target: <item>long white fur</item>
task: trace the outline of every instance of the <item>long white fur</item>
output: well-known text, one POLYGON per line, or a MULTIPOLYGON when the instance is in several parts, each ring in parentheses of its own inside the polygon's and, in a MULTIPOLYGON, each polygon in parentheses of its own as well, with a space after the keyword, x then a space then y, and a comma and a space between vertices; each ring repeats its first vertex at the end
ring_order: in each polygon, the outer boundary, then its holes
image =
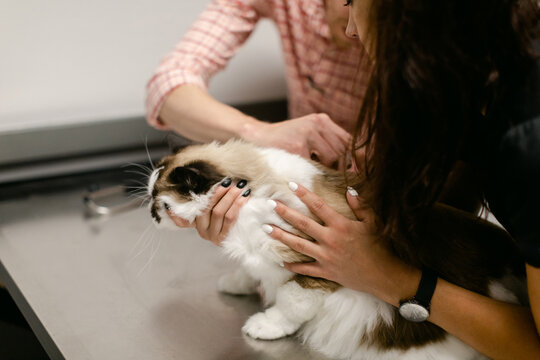
POLYGON ((164 168, 162 167, 158 167, 160 168, 156 168, 149 177, 147 191, 148 196, 151 196, 152 194, 155 183, 159 177, 160 171, 164 168))
MULTIPOLYGON (((288 231, 292 228, 275 213, 267 199, 279 200, 304 213, 308 212, 306 207, 285 185, 283 190, 272 192, 270 187, 262 186, 252 191, 249 201, 240 210, 237 221, 222 244, 224 252, 241 263, 243 270, 224 275, 219 284, 219 290, 236 294, 247 294, 255 291, 255 283, 259 280, 264 292, 266 305, 273 305, 265 311, 254 315, 246 322, 243 331, 252 337, 262 339, 275 339, 294 333, 300 329, 299 335, 303 341, 324 354, 336 359, 377 360, 395 359, 412 360, 463 360, 484 359, 481 355, 454 337, 447 334, 444 340, 404 351, 398 350, 382 351, 375 346, 360 345, 363 336, 375 328, 381 320, 391 325, 393 321, 392 306, 368 294, 342 288, 332 293, 300 287, 297 283, 289 281, 294 274, 280 266, 283 261, 275 251, 276 241, 262 230, 262 224, 274 224, 288 231)), ((275 149, 257 149, 275 174, 282 175, 284 185, 291 181, 301 184, 311 190, 314 178, 321 171, 309 162, 298 156, 275 149)), ((207 207, 212 191, 187 205, 176 204, 166 197, 159 200, 170 203, 172 213, 191 221, 207 207)), ((503 295, 508 295, 494 285, 493 289, 503 295)), ((163 218, 168 218, 161 209, 163 218)))

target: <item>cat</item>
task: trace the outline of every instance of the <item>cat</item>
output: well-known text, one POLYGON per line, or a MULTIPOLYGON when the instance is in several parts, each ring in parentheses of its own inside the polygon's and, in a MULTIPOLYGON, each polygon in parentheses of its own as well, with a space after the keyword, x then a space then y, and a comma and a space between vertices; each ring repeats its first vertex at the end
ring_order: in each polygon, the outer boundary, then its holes
MULTIPOLYGON (((331 281, 294 274, 282 267, 283 262, 296 262, 312 260, 273 239, 261 229, 263 224, 272 224, 309 239, 277 216, 269 199, 277 200, 320 222, 294 194, 288 187, 289 181, 301 184, 315 193, 340 213, 350 219, 356 219, 346 200, 345 194, 349 185, 343 173, 326 168, 318 163, 276 148, 263 148, 238 140, 232 140, 222 144, 216 142, 199 145, 191 145, 161 160, 149 178, 148 189, 151 216, 158 227, 176 228, 166 211, 191 222, 206 209, 215 190, 226 179, 247 180, 251 195, 222 244, 222 251, 240 263, 239 269, 218 279, 218 291, 238 295, 256 293, 258 288, 262 289, 266 310, 252 315, 241 329, 243 333, 254 339, 271 340, 295 334, 310 347, 334 359, 449 359, 484 359, 482 355, 430 322, 412 323, 402 318, 396 308, 369 294, 347 289, 331 281)), ((524 303, 527 295, 521 286, 524 266, 511 239, 505 231, 494 225, 472 216, 462 221, 460 211, 438 204, 427 218, 427 233, 433 241, 421 249, 407 249, 396 245, 396 254, 405 261, 431 268, 442 278, 471 290, 511 303, 524 303)), ((360 193, 365 192, 360 178, 354 186, 360 193)))

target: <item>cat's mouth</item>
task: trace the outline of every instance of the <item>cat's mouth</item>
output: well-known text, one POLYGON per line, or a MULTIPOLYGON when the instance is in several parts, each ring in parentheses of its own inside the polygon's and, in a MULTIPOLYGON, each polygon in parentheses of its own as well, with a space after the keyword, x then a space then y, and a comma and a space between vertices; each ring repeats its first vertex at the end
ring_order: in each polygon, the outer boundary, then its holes
POLYGON ((168 201, 163 200, 158 196, 153 198, 150 211, 152 217, 157 225, 162 225, 163 217, 171 215, 176 215, 173 209, 174 206, 168 201))

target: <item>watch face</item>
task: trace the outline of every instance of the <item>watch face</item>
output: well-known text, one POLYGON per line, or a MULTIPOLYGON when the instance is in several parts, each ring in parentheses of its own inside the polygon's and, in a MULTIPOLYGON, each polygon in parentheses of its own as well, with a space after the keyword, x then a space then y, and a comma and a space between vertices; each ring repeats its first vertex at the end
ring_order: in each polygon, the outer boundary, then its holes
POLYGON ((413 322, 422 322, 428 319, 429 315, 429 311, 426 308, 419 304, 409 302, 401 305, 399 309, 400 315, 406 319, 413 322))

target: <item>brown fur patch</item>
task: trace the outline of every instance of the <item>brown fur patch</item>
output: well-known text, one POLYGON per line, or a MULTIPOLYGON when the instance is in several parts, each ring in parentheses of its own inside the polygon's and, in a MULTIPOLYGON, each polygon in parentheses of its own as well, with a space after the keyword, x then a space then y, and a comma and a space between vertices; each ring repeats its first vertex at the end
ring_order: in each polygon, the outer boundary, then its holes
POLYGON ((299 284, 302 288, 309 289, 316 289, 333 292, 342 286, 329 280, 319 278, 315 278, 303 275, 297 274, 290 280, 299 284))
POLYGON ((411 322, 404 319, 400 316, 396 308, 393 317, 393 324, 389 325, 380 318, 379 323, 371 333, 364 337, 363 342, 372 345, 376 346, 382 350, 397 349, 405 350, 411 347, 425 345, 434 342, 443 340, 447 333, 439 327, 429 322, 417 323, 411 322))
POLYGON ((275 252, 284 262, 293 263, 310 262, 314 260, 314 259, 308 256, 298 252, 281 243, 277 243, 273 248, 275 252))
POLYGON ((313 192, 319 196, 332 208, 342 215, 350 219, 356 220, 356 216, 351 209, 346 199, 346 194, 348 186, 355 188, 359 192, 360 196, 364 196, 365 190, 362 185, 363 181, 360 177, 353 174, 347 174, 350 179, 346 178, 344 173, 323 167, 323 166, 317 163, 315 164, 324 174, 315 177, 313 185, 313 192))

